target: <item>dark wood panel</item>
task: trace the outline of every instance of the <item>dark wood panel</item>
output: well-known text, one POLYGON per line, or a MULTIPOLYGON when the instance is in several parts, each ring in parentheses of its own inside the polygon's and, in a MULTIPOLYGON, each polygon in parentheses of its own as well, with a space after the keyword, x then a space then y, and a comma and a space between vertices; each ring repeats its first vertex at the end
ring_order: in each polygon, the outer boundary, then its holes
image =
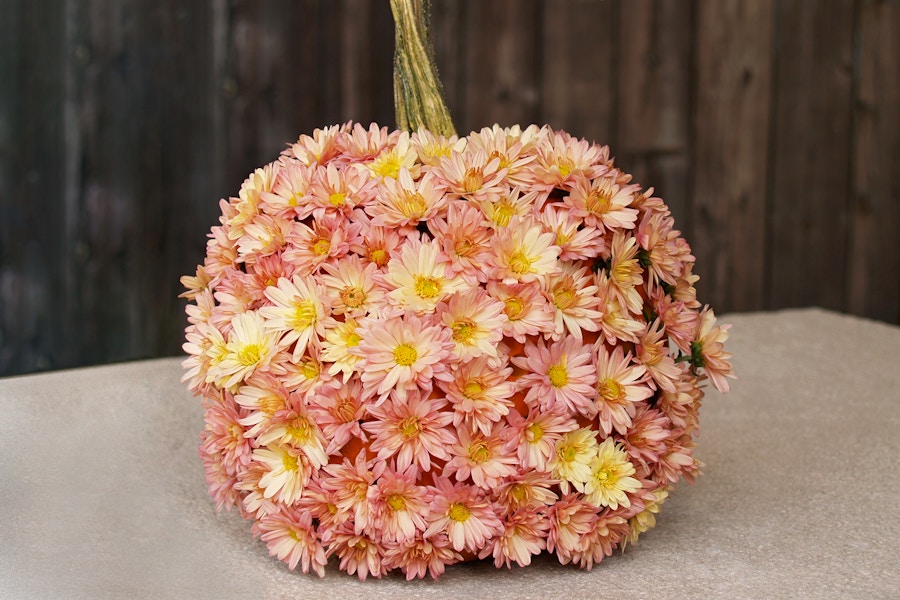
POLYGON ((664 199, 675 217, 676 224, 690 240, 694 233, 689 229, 688 206, 690 163, 690 117, 691 51, 694 38, 693 15, 688 4, 661 0, 628 0, 622 2, 616 30, 628 33, 619 36, 617 79, 614 87, 618 96, 615 124, 614 151, 618 165, 635 176, 635 180, 645 187, 654 187, 656 194, 664 199))
POLYGON ((770 113, 773 2, 765 0, 750 2, 724 1, 698 3, 694 63, 695 71, 691 170, 693 183, 689 201, 690 243, 697 259, 694 272, 701 277, 697 287, 699 297, 719 310, 752 310, 761 306, 765 292, 766 212, 770 113))
POLYGON ((837 2, 826 5, 798 0, 784 0, 778 4, 778 26, 774 77, 777 92, 771 161, 773 174, 769 210, 771 233, 767 269, 771 276, 766 286, 766 307, 814 305, 844 310, 846 273, 850 147, 852 46, 854 18, 852 2, 837 2))
POLYGON ((854 145, 850 242, 848 270, 848 307, 852 312, 892 322, 900 322, 900 41, 900 3, 866 0, 860 3, 858 44, 859 48, 854 67, 858 74, 854 110, 854 145))

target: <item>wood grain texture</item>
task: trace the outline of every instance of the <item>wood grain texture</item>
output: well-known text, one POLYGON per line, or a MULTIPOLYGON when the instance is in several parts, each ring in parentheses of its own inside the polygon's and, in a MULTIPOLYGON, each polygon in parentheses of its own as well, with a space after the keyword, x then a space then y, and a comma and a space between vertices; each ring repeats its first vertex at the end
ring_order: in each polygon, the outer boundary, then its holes
POLYGON ((697 259, 694 271, 699 275, 698 297, 718 310, 750 310, 761 307, 765 292, 766 212, 770 113, 773 1, 748 2, 726 0, 721 2, 702 2, 697 4, 694 67, 696 74, 693 90, 692 156, 691 165, 692 190, 688 202, 690 243, 697 259))
POLYGON ((847 290, 849 295, 847 307, 852 312, 891 322, 900 322, 900 43, 897 36, 900 31, 900 2, 866 0, 860 3, 858 22, 858 53, 854 61, 854 71, 858 76, 854 101, 854 128, 851 201, 851 219, 847 290))
POLYGON ((618 58, 617 79, 614 86, 617 94, 617 106, 613 138, 615 142, 614 151, 619 167, 632 174, 645 187, 654 187, 656 195, 664 199, 674 215, 677 225, 690 240, 693 232, 688 229, 688 203, 690 166, 691 68, 694 16, 689 3, 660 0, 628 0, 621 3, 616 30, 624 32, 618 36, 618 58))
MULTIPOLYGON (((900 3, 892 0, 490 0, 432 0, 432 34, 437 62, 456 127, 462 134, 491 124, 544 123, 610 146, 618 164, 665 199, 697 256, 700 298, 721 313, 814 304, 900 324, 900 126, 897 108, 900 104, 900 3)), ((218 199, 235 194, 249 171, 270 161, 301 133, 350 119, 393 126, 392 85, 393 26, 387 0, 212 0, 202 3, 138 0, 0 0, 0 331, 0 375, 179 353, 185 324, 179 279, 203 259, 205 236, 218 217, 218 199)))
POLYGON ((784 0, 777 5, 778 26, 774 80, 778 95, 774 116, 773 145, 770 157, 772 172, 769 213, 771 232, 765 307, 817 305, 840 310, 844 308, 847 271, 847 236, 850 174, 852 49, 854 19, 852 2, 837 2, 824 5, 796 0, 784 0))

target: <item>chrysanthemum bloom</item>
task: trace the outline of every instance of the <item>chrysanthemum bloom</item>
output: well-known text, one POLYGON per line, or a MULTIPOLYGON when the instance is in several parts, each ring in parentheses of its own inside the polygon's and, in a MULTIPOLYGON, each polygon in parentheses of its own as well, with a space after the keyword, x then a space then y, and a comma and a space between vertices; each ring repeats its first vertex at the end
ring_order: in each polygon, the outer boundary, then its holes
POLYGON ((403 316, 388 320, 367 319, 362 321, 359 328, 360 343, 349 351, 364 358, 359 365, 364 394, 367 398, 377 394, 380 403, 393 391, 401 402, 409 392, 419 388, 431 390, 433 378, 449 379, 447 361, 453 348, 448 330, 437 325, 430 325, 428 320, 421 319, 415 315, 407 313, 403 316))
POLYGON ((317 343, 318 339, 324 332, 322 321, 326 315, 325 309, 321 301, 319 287, 313 280, 296 275, 291 281, 284 278, 279 279, 277 287, 270 287, 266 294, 272 305, 260 309, 260 315, 265 318, 265 330, 282 335, 278 343, 284 346, 293 345, 293 361, 298 361, 310 343, 317 343))
POLYGON ((389 290, 388 295, 391 302, 401 307, 420 313, 429 313, 434 311, 438 303, 454 293, 468 289, 468 284, 458 276, 454 276, 441 252, 439 245, 433 241, 423 241, 417 237, 410 237, 403 243, 396 256, 388 263, 388 270, 384 280, 389 290))
POLYGON ((542 339, 538 344, 526 344, 524 348, 525 356, 513 357, 511 363, 527 371, 518 381, 519 388, 527 390, 524 402, 539 406, 545 411, 554 410, 558 405, 560 411, 564 410, 568 413, 578 413, 590 417, 594 415, 596 409, 591 397, 595 394, 596 372, 592 346, 583 344, 577 339, 570 337, 546 347, 542 339))
POLYGON ((285 561, 290 569, 294 569, 300 563, 302 572, 308 573, 311 567, 321 578, 325 575, 324 568, 327 562, 324 548, 319 540, 309 512, 285 509, 273 514, 267 514, 258 521, 261 540, 266 543, 271 555, 285 561))
POLYGON ((434 493, 429 516, 429 525, 425 533, 426 539, 440 533, 447 535, 454 550, 476 553, 491 539, 502 531, 502 524, 489 501, 480 488, 462 483, 452 484, 447 478, 437 477, 434 484, 434 493))
POLYGON ((211 497, 219 509, 236 507, 273 554, 291 566, 322 573, 326 557, 339 556, 339 568, 364 579, 399 569, 409 578, 441 575, 447 565, 477 557, 493 557, 495 565, 528 565, 533 555, 547 550, 564 563, 589 568, 651 527, 661 502, 679 480, 693 481, 701 468, 693 453, 705 386, 725 390, 732 370, 724 346, 729 330, 697 299, 694 258, 664 202, 613 165, 609 149, 544 126, 489 127, 463 137, 420 131, 409 133, 351 123, 304 134, 272 163, 252 172, 235 197, 222 200, 220 222, 211 228, 203 264, 183 279, 187 309, 185 382, 201 400, 207 422, 198 447, 211 497))
POLYGON ((628 494, 638 491, 642 486, 641 482, 634 478, 635 470, 624 450, 616 446, 613 438, 607 438, 598 446, 596 454, 589 465, 592 474, 584 485, 585 500, 597 506, 608 506, 615 510, 620 504, 626 507, 631 506, 628 494))

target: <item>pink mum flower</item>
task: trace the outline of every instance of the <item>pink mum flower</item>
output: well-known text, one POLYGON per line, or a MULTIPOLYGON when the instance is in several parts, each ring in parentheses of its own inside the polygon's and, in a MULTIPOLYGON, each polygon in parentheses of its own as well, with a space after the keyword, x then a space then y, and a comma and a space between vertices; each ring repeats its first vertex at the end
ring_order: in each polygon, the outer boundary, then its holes
POLYGON ((643 283, 643 271, 639 259, 639 250, 634 237, 628 236, 618 230, 613 236, 611 248, 609 275, 609 294, 617 299, 620 305, 625 308, 632 314, 640 314, 643 306, 643 300, 637 288, 643 283))
POLYGON ((362 341, 350 350, 364 359, 358 364, 365 397, 378 396, 378 402, 382 402, 393 390, 400 402, 405 400, 407 393, 418 388, 430 390, 434 379, 449 379, 447 360, 453 348, 449 330, 407 312, 401 317, 383 320, 367 319, 362 320, 358 331, 362 341))
POLYGON ((411 142, 410 132, 401 131, 392 144, 382 149, 375 158, 358 165, 361 170, 365 169, 373 176, 385 183, 391 180, 396 180, 401 177, 401 173, 405 170, 418 180, 420 168, 416 148, 411 142))
POLYGON ((284 260, 292 264, 298 274, 306 276, 318 272, 327 261, 333 261, 346 255, 350 249, 350 240, 359 234, 359 225, 352 226, 342 217, 323 216, 322 218, 314 221, 309 226, 301 222, 293 222, 292 229, 288 236, 289 245, 282 255, 284 260))
MULTIPOLYGON (((217 511, 230 510, 240 499, 237 487, 238 481, 236 474, 228 470, 223 461, 221 452, 208 453, 201 442, 198 453, 204 468, 205 482, 208 488, 209 494, 215 503, 217 511)), ((201 436, 201 440, 204 439, 205 431, 201 436)))
POLYGON ((399 568, 405 573, 407 581, 416 578, 424 578, 426 571, 434 579, 439 578, 444 572, 446 566, 462 561, 462 556, 450 547, 450 542, 445 534, 437 534, 426 539, 420 535, 408 540, 391 545, 385 549, 383 563, 388 569, 399 568))
POLYGON ((346 456, 340 464, 329 464, 324 467, 324 472, 328 475, 321 478, 321 485, 323 490, 333 493, 334 502, 337 509, 341 511, 346 511, 353 515, 353 531, 359 534, 371 527, 373 515, 369 492, 370 488, 382 474, 386 467, 385 461, 366 461, 365 452, 360 452, 352 463, 346 456))
POLYGON ((258 522, 258 530, 261 534, 261 540, 267 544, 270 555, 286 562, 289 569, 294 570, 299 563, 303 573, 308 573, 311 567, 320 578, 324 577, 327 561, 324 548, 318 537, 309 512, 284 508, 278 512, 264 515, 258 522))
POLYGON ((517 380, 519 389, 527 389, 525 401, 546 411, 550 411, 557 406, 570 413, 579 413, 589 417, 593 416, 595 412, 594 400, 596 380, 596 367, 591 346, 583 344, 573 337, 568 337, 547 347, 541 338, 537 344, 527 343, 524 348, 525 356, 512 357, 510 362, 528 372, 517 380))
POLYGON ((476 553, 503 530, 501 522, 490 503, 480 488, 462 483, 453 484, 445 477, 437 477, 433 488, 434 494, 428 519, 429 525, 424 535, 426 539, 441 533, 446 534, 454 550, 476 553))
POLYGON ((345 383, 350 379, 357 368, 357 364, 361 359, 360 355, 352 353, 351 349, 359 345, 361 338, 357 331, 358 323, 354 318, 347 316, 342 322, 331 318, 326 319, 324 323, 325 331, 325 338, 322 342, 321 359, 332 364, 328 367, 328 375, 334 375, 341 373, 345 383))
POLYGON ((504 415, 509 414, 513 404, 511 399, 515 391, 515 383, 509 379, 513 370, 504 363, 495 365, 483 356, 461 364, 451 371, 452 379, 448 381, 438 381, 439 386, 453 406, 453 425, 458 428, 464 425, 471 431, 478 429, 486 434, 492 430, 493 424, 500 421, 504 415))
POLYGON ((486 260, 490 252, 492 233, 481 211, 468 201, 455 200, 448 203, 446 217, 429 220, 429 229, 439 242, 444 255, 449 259, 449 268, 451 272, 460 275, 471 287, 487 280, 486 260))
POLYGON ((500 437, 501 426, 496 425, 488 435, 480 431, 472 433, 465 428, 458 430, 458 441, 449 447, 451 458, 445 465, 443 475, 449 477, 455 475, 456 481, 465 481, 470 478, 478 486, 485 489, 492 489, 501 483, 503 479, 516 473, 516 458, 503 453, 504 442, 500 437))
POLYGON ((341 126, 336 125, 321 129, 315 129, 311 136, 303 133, 297 141, 281 154, 295 158, 305 165, 325 164, 336 156, 340 150, 337 142, 346 129, 346 125, 341 126))
POLYGON ((216 401, 204 400, 203 404, 206 410, 204 419, 206 424, 201 447, 203 451, 209 455, 219 455, 227 471, 235 474, 239 469, 247 467, 250 463, 252 446, 245 435, 245 430, 241 423, 240 407, 228 392, 221 392, 221 398, 216 401))
POLYGON ((598 519, 596 507, 584 501, 576 494, 568 494, 550 507, 547 512, 550 525, 547 540, 547 551, 556 553, 561 564, 567 564, 573 561, 583 550, 583 539, 595 529, 595 525, 598 519))
POLYGON ((506 440, 505 452, 515 452, 521 468, 547 471, 549 462, 555 451, 557 442, 567 433, 575 430, 579 427, 570 414, 561 412, 544 412, 535 406, 531 406, 527 418, 523 417, 516 411, 511 411, 507 417, 508 426, 503 430, 503 435, 506 440))
POLYGON ((257 438, 257 443, 264 446, 289 446, 294 449, 301 450, 314 469, 318 470, 328 462, 328 458, 324 448, 326 441, 315 420, 311 418, 305 406, 301 403, 293 410, 283 412, 269 420, 268 424, 257 438))
POLYGON ((447 427, 453 419, 452 413, 439 410, 447 404, 444 398, 425 398, 419 391, 410 394, 402 401, 392 400, 377 406, 369 406, 368 411, 375 419, 361 425, 374 438, 370 446, 371 452, 377 452, 377 460, 385 461, 396 454, 397 470, 404 470, 412 464, 423 472, 431 471, 433 457, 443 461, 450 458, 447 449, 456 441, 456 437, 447 427))
POLYGON ((320 336, 324 334, 322 322, 326 315, 326 310, 321 301, 320 288, 314 279, 295 275, 292 280, 280 278, 277 286, 266 289, 266 296, 273 305, 261 308, 259 312, 265 320, 265 331, 281 334, 280 345, 287 347, 293 344, 293 361, 298 362, 310 344, 317 344, 320 336))
POLYGON ((332 455, 338 452, 354 437, 366 443, 367 437, 361 427, 361 422, 365 420, 366 410, 361 400, 361 386, 358 380, 354 379, 342 386, 335 388, 327 388, 322 393, 314 395, 310 400, 309 410, 328 442, 325 450, 327 454, 332 455))
POLYGON ((610 353, 605 344, 598 344, 597 385, 598 395, 596 401, 599 426, 604 435, 609 435, 614 428, 620 434, 624 434, 632 423, 631 419, 634 415, 636 403, 649 398, 653 392, 644 382, 646 377, 646 370, 643 365, 633 364, 631 354, 624 355, 622 347, 617 345, 610 353))
POLYGON ((417 470, 413 465, 402 471, 394 471, 389 468, 384 471, 376 485, 369 488, 370 500, 374 511, 376 526, 386 542, 404 542, 414 538, 425 530, 429 504, 431 499, 427 488, 416 485, 417 470))
POLYGON ((573 562, 582 568, 590 570, 605 557, 611 555, 613 550, 628 531, 628 524, 625 518, 615 515, 602 515, 592 523, 592 527, 581 540, 581 549, 572 556, 573 562))
POLYGON ((557 337, 568 334, 579 342, 583 339, 582 331, 592 332, 600 329, 598 322, 603 315, 598 311, 600 300, 595 294, 599 290, 593 283, 593 274, 585 267, 580 267, 574 263, 563 263, 560 271, 548 277, 548 285, 551 302, 555 309, 554 316, 555 333, 557 337))
POLYGON ((504 313, 507 319, 502 325, 504 335, 524 344, 529 336, 555 332, 555 312, 545 296, 538 282, 511 285, 490 281, 486 288, 489 294, 504 304, 504 313))
POLYGON ((609 160, 609 147, 591 144, 585 140, 579 140, 564 131, 553 131, 548 128, 546 135, 537 145, 537 159, 534 171, 536 186, 540 186, 548 191, 555 187, 567 189, 580 177, 593 178, 607 170, 606 164, 609 160))
POLYGON ((340 569, 351 575, 355 573, 362 582, 370 575, 380 579, 387 571, 382 559, 384 552, 384 548, 381 543, 372 537, 356 531, 349 527, 342 527, 337 530, 331 538, 327 554, 328 556, 337 555, 340 559, 340 569))
POLYGON ((504 514, 508 516, 520 511, 528 511, 532 512, 543 511, 546 507, 554 504, 559 496, 550 488, 555 487, 556 483, 547 473, 537 470, 520 471, 517 475, 507 478, 504 482, 496 491, 496 503, 505 509, 504 514))
POLYGON ((514 217, 510 222, 509 226, 496 232, 489 264, 492 269, 491 276, 507 284, 526 283, 539 280, 544 276, 556 273, 560 269, 557 258, 561 249, 554 244, 555 234, 545 232, 542 227, 529 220, 514 217))
POLYGON ((397 231, 375 225, 371 225, 362 232, 362 239, 351 243, 351 250, 363 258, 364 262, 374 263, 380 270, 385 267, 390 259, 391 251, 400 246, 403 238, 397 231))
POLYGON ((500 168, 500 162, 499 158, 489 156, 482 151, 476 149, 474 152, 464 151, 462 153, 454 152, 448 157, 442 158, 439 168, 434 171, 442 184, 452 193, 468 198, 479 199, 491 194, 497 194, 502 192, 502 187, 506 171, 500 168))
POLYGON ((451 332, 451 338, 454 344, 453 353, 457 359, 463 362, 482 356, 497 358, 497 345, 502 338, 502 327, 507 318, 503 312, 505 305, 490 297, 481 287, 452 295, 446 305, 442 304, 437 313, 438 317, 451 332))
POLYGON ((451 294, 470 288, 462 278, 452 274, 441 252, 439 243, 433 240, 423 241, 417 237, 409 237, 388 263, 388 271, 384 278, 385 283, 389 290, 388 297, 393 304, 420 313, 432 313, 438 304, 451 294))
POLYGON ((265 473, 259 480, 258 486, 264 491, 264 498, 289 505, 297 501, 300 497, 312 474, 313 466, 305 452, 290 445, 272 445, 267 447, 254 449, 252 454, 253 460, 258 462, 265 469, 265 473))
POLYGON ((492 194, 478 201, 478 205, 487 219, 496 231, 508 227, 514 217, 527 218, 535 211, 535 206, 539 196, 538 192, 521 193, 520 188, 514 188, 501 194, 492 194))
POLYGON ((546 539, 550 524, 544 514, 527 510, 521 510, 504 518, 502 523, 503 531, 493 539, 493 546, 485 546, 479 554, 479 558, 484 558, 491 554, 494 559, 494 566, 498 568, 505 565, 509 569, 511 561, 523 567, 530 565, 532 556, 538 554, 546 548, 546 539))
POLYGON ((386 227, 397 228, 406 226, 414 227, 420 222, 427 221, 443 211, 446 204, 446 199, 431 172, 427 173, 418 181, 414 181, 408 169, 404 167, 400 169, 398 179, 385 179, 374 202, 365 211, 371 216, 374 224, 386 227))
POLYGON ((676 392, 675 383, 681 376, 681 371, 668 351, 668 339, 659 319, 651 323, 637 345, 636 352, 637 359, 645 366, 651 378, 647 381, 653 389, 659 388, 669 392, 676 392))
POLYGON ((563 206, 547 205, 540 215, 540 219, 546 229, 556 234, 555 244, 561 248, 559 259, 562 261, 583 260, 594 258, 604 251, 606 246, 600 230, 595 227, 585 225, 583 221, 575 217, 570 210, 563 206))
POLYGON ((721 392, 728 392, 729 386, 726 377, 734 378, 729 361, 732 355, 724 350, 724 343, 727 339, 730 325, 715 326, 716 318, 712 309, 706 307, 700 312, 698 327, 695 339, 691 344, 692 356, 696 355, 699 359, 695 362, 703 368, 706 375, 717 390, 721 392))
POLYGON ((212 382, 223 389, 229 389, 252 376, 255 372, 269 370, 277 351, 275 333, 269 330, 262 314, 253 310, 236 315, 231 321, 231 330, 225 347, 226 353, 220 360, 211 360, 207 374, 207 381, 212 382))
POLYGON ((377 283, 375 277, 377 270, 377 265, 373 263, 364 264, 359 256, 351 255, 331 264, 323 264, 323 273, 318 280, 323 284, 325 297, 328 301, 332 313, 336 315, 363 316, 368 312, 383 303, 385 292, 377 283))
POLYGON ((564 201, 571 206, 573 216, 582 219, 585 224, 600 230, 633 229, 639 212, 631 206, 637 186, 619 186, 613 177, 600 177, 592 180, 586 177, 575 177, 569 196, 564 201))

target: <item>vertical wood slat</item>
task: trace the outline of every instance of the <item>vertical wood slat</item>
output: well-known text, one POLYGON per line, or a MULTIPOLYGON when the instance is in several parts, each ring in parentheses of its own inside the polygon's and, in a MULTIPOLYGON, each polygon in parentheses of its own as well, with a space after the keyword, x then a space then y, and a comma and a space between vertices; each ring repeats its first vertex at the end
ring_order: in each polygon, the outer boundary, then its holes
POLYGON ((779 30, 776 49, 777 63, 775 78, 778 96, 773 130, 770 241, 766 306, 804 306, 812 304, 839 310, 844 309, 846 272, 848 209, 847 194, 849 187, 852 44, 853 12, 851 2, 834 3, 825 11, 820 5, 799 0, 785 0, 778 5, 779 30))
POLYGON ((859 8, 858 31, 859 48, 855 71, 859 74, 854 108, 855 117, 851 220, 848 274, 848 308, 851 312, 900 324, 900 58, 900 46, 897 36, 900 31, 900 3, 864 0, 859 8))
POLYGON ((661 0, 628 0, 621 3, 618 30, 628 33, 620 37, 618 55, 618 77, 613 88, 618 96, 614 153, 619 167, 635 176, 635 180, 645 187, 655 187, 655 195, 663 197, 673 214, 677 225, 690 241, 692 237, 687 217, 689 188, 690 140, 690 65, 693 34, 692 12, 686 8, 684 3, 661 0))
POLYGON ((770 111, 773 2, 769 0, 750 2, 724 0, 720 2, 701 2, 696 5, 697 32, 694 56, 696 75, 694 98, 691 169, 693 182, 689 213, 692 248, 697 259, 695 273, 701 276, 698 286, 698 297, 720 310, 750 310, 761 306, 764 292, 765 225, 768 137, 770 111))
POLYGON ((616 45, 618 26, 616 19, 620 2, 593 2, 589 0, 548 0, 544 2, 541 76, 541 120, 555 128, 565 130, 577 137, 601 144, 608 144, 616 152, 614 119, 616 112, 616 45))
POLYGON ((41 370, 57 366, 68 352, 64 344, 60 344, 62 322, 60 308, 62 271, 56 253, 57 241, 64 232, 57 216, 62 212, 61 198, 63 153, 59 141, 61 123, 58 102, 62 92, 64 17, 58 3, 45 1, 25 2, 3 0, 0 4, 0 76, 4 90, 0 97, 0 203, 0 374, 41 370), (41 30, 42 36, 31 35, 41 30))
POLYGON ((537 0, 496 0, 489 2, 467 2, 464 23, 467 39, 464 50, 465 80, 461 110, 454 117, 456 127, 461 135, 498 122, 502 127, 517 124, 527 125, 537 120, 539 108, 539 44, 535 42, 539 37, 541 17, 540 4, 537 0))

